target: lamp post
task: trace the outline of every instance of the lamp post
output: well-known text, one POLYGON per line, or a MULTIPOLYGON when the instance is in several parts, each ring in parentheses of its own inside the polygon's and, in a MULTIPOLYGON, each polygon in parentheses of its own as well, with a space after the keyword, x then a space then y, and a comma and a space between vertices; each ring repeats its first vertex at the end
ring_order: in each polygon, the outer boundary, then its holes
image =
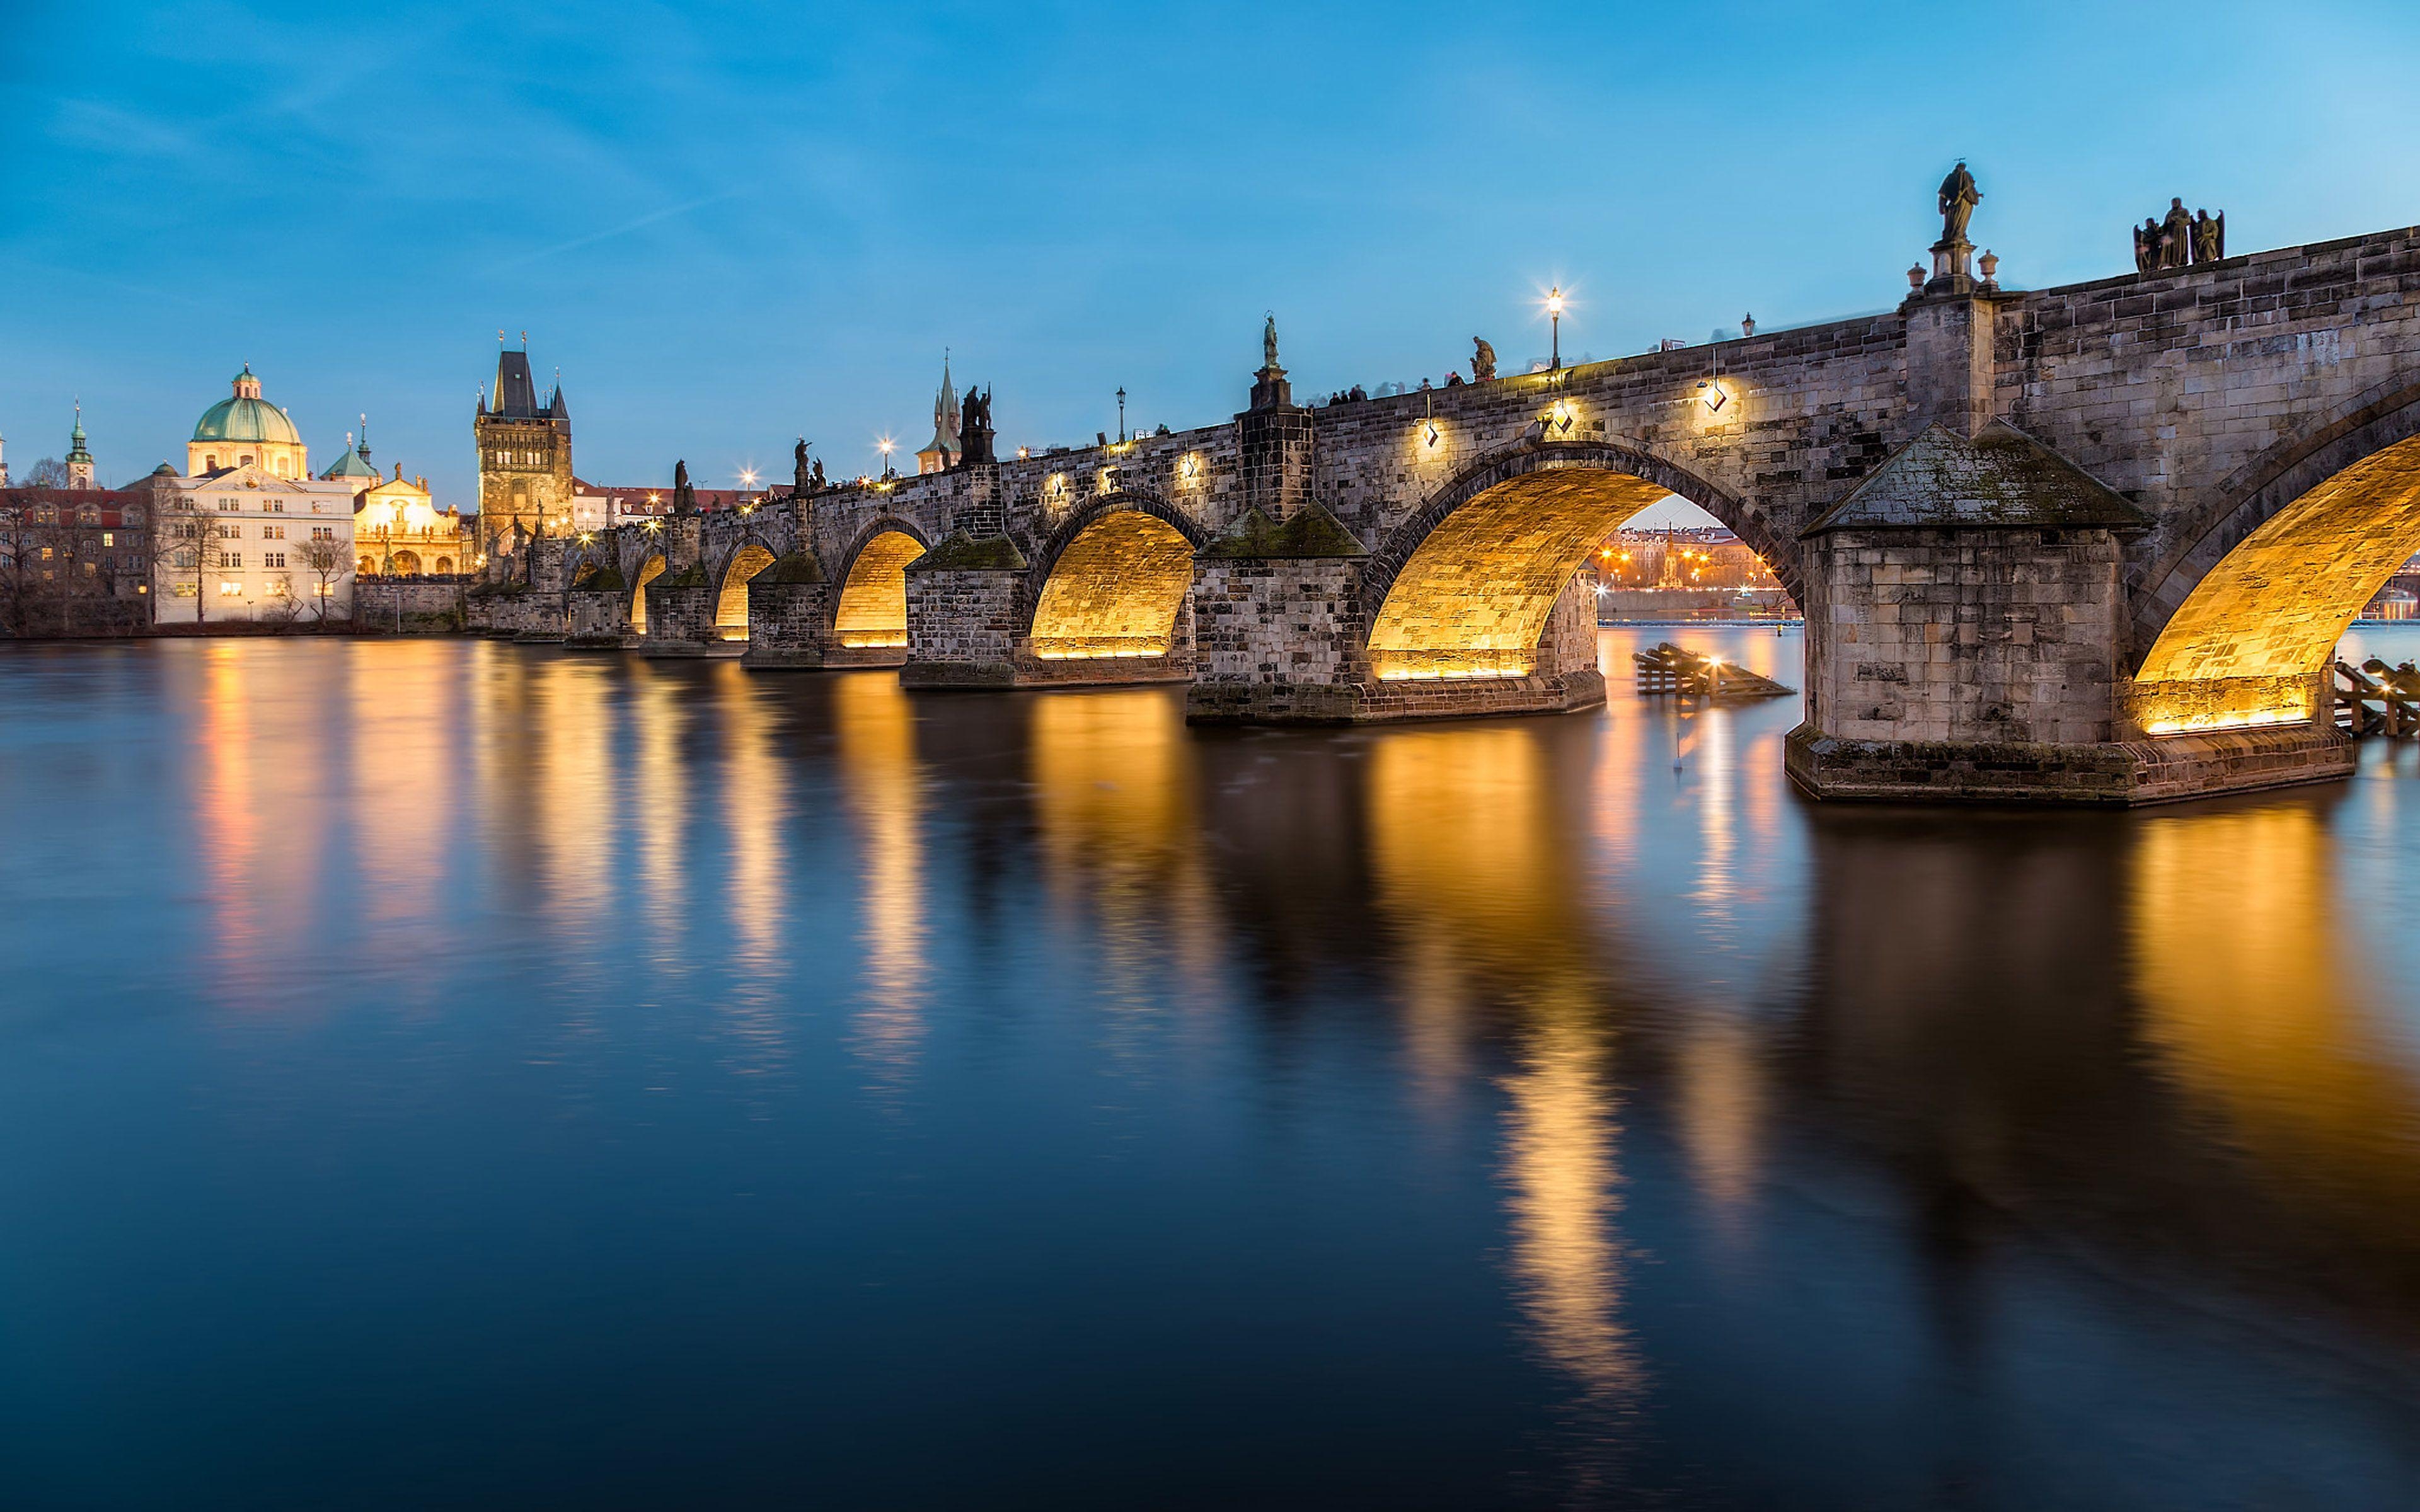
POLYGON ((1551 370, 1560 371, 1559 349, 1559 316, 1563 310, 1564 299, 1558 285, 1551 288, 1546 301, 1546 307, 1550 315, 1552 348, 1551 370))
POLYGON ((1126 393, 1122 386, 1115 392, 1119 409, 1119 440, 1122 445, 1126 441, 1125 404, 1126 393))
POLYGON ((891 474, 891 455, 893 450, 894 442, 889 438, 884 438, 878 440, 877 445, 883 460, 882 467, 882 476, 888 478, 891 474))

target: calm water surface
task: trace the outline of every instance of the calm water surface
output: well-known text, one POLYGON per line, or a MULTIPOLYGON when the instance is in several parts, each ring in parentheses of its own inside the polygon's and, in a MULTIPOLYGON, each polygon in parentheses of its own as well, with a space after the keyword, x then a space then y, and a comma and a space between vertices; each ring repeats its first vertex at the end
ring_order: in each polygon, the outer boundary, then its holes
MULTIPOLYGON (((0 651, 0 1504, 11 1507, 1518 1505, 2387 1507, 2420 1504, 2420 785, 2413 751, 2374 748, 2350 785, 2126 816, 1812 808, 1786 788, 1778 754, 1796 700, 1702 714, 1627 697, 1578 717, 1338 733, 1188 733, 1175 691, 908 696, 885 673, 783 674, 475 643, 229 642, 0 651)), ((1745 628, 1681 634, 1797 682, 1799 639, 1745 628)), ((2374 631, 2369 649, 2420 654, 2420 632, 2374 631)), ((1609 665, 1667 633, 1607 633, 1609 665)))

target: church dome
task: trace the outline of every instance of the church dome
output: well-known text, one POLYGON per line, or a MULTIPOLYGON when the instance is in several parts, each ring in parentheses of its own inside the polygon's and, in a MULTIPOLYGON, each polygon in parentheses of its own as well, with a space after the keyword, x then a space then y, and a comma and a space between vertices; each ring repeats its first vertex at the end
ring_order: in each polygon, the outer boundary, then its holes
POLYGON ((256 442, 273 444, 301 445, 299 432, 282 410, 259 397, 259 381, 250 372, 248 363, 233 381, 234 395, 212 406, 202 416, 193 436, 194 441, 256 442))

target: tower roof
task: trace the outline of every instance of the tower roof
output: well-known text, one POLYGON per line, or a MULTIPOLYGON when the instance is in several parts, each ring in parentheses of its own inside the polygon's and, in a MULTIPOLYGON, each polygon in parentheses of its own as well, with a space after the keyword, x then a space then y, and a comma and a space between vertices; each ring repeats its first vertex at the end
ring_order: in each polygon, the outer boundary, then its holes
POLYGON ((944 368, 940 387, 937 393, 934 412, 935 435, 925 447, 920 449, 920 455, 937 453, 954 457, 960 451, 960 419, 957 398, 951 375, 948 356, 945 351, 944 368))
POLYGON ((543 419, 545 412, 539 408, 526 351, 508 350, 500 351, 495 388, 489 412, 499 417, 512 419, 543 419))
POLYGON ((349 434, 347 451, 321 475, 323 479, 377 482, 380 476, 365 455, 365 442, 358 443, 349 434))

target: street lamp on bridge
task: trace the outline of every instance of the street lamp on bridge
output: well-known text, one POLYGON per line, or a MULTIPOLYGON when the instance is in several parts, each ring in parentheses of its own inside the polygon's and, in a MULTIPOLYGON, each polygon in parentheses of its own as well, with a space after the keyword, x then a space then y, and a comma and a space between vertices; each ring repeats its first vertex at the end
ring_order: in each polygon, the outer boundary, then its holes
POLYGON ((1560 371, 1559 350, 1559 317, 1564 308, 1564 298, 1558 286, 1551 287, 1544 304, 1550 315, 1552 340, 1552 353, 1550 370, 1560 371))

